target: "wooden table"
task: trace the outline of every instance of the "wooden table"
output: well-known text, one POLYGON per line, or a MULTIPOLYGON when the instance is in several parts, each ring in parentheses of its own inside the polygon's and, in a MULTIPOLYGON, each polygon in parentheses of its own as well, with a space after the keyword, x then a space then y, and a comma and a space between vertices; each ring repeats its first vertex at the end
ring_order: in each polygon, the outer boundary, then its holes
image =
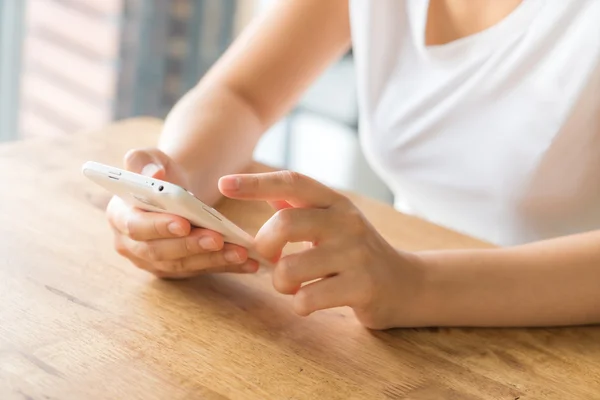
MULTIPOLYGON (((108 194, 80 176, 80 164, 89 159, 120 165, 122 156, 128 148, 155 143, 161 122, 139 118, 112 126, 102 131, 67 138, 9 144, 0 147, 0 399, 458 399, 600 399, 600 329, 591 327, 560 329, 503 330, 485 329, 411 329, 371 332, 359 326, 348 309, 335 309, 301 319, 292 313, 289 299, 273 291, 267 272, 251 276, 208 276, 184 282, 160 281, 134 268, 112 251, 112 238, 103 214, 108 194)), ((485 247, 482 243, 398 213, 383 204, 357 196, 351 196, 391 243, 406 249, 485 247)), ((272 212, 263 204, 225 202, 220 209, 252 233, 272 212)))

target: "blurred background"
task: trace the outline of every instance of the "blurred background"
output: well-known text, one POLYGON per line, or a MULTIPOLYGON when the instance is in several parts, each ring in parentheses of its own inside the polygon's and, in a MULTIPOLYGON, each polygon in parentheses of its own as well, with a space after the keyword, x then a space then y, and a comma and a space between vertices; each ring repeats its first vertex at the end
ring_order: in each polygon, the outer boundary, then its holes
MULTIPOLYGON (((0 141, 22 140, 27 138, 66 136, 101 127, 115 120, 142 115, 164 118, 179 97, 195 84, 248 23, 257 15, 268 10, 277 0, 0 0, 0 141)), ((311 88, 292 112, 266 133, 256 151, 256 159, 277 167, 295 169, 336 188, 352 190, 391 203, 391 193, 369 168, 360 150, 357 133, 358 121, 352 54, 349 53, 325 73, 311 88)))

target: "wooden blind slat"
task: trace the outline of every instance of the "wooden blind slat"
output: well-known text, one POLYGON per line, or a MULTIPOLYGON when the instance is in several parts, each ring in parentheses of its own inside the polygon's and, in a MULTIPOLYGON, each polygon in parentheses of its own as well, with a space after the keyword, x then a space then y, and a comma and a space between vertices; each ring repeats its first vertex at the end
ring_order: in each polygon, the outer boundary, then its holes
POLYGON ((116 69, 110 64, 91 60, 75 52, 60 46, 48 40, 30 35, 26 40, 24 49, 25 69, 34 69, 40 67, 65 80, 85 89, 103 100, 111 100, 116 92, 116 69))
POLYGON ((118 42, 119 38, 118 25, 109 19, 103 20, 95 18, 51 0, 30 0, 27 15, 28 28, 33 31, 48 32, 53 36, 57 36, 73 45, 78 46, 106 59, 115 59, 118 55, 118 42))
POLYGON ((54 122, 50 121, 34 111, 26 109, 21 110, 20 123, 20 129, 24 138, 41 137, 55 137, 62 136, 71 132, 54 122))
POLYGON ((29 71, 23 78, 22 95, 26 104, 29 101, 39 104, 73 123, 79 129, 83 129, 97 127, 107 123, 111 120, 111 108, 110 104, 103 105, 96 105, 87 103, 85 98, 78 96, 29 71))
POLYGON ((123 0, 69 0, 69 3, 93 10, 99 13, 109 16, 118 16, 123 8, 123 0))

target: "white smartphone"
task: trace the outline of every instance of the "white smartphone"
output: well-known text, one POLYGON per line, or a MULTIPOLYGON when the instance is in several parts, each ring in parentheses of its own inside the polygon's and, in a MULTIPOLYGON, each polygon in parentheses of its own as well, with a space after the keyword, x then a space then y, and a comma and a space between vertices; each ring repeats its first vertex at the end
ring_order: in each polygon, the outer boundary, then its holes
POLYGON ((82 166, 82 171, 85 176, 133 206, 148 211, 174 214, 189 220, 193 226, 212 230, 222 234, 225 242, 242 246, 248 250, 249 257, 264 265, 271 265, 268 261, 263 259, 254 249, 254 238, 214 209, 205 204, 184 188, 174 184, 92 161, 88 161, 82 166))

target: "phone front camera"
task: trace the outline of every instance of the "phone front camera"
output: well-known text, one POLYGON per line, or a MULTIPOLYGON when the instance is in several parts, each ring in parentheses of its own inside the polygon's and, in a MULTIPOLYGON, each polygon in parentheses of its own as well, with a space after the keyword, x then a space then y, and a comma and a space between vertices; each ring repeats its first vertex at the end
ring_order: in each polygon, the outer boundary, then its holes
POLYGON ((164 186, 160 185, 158 188, 159 193, 160 192, 164 190, 164 186))

